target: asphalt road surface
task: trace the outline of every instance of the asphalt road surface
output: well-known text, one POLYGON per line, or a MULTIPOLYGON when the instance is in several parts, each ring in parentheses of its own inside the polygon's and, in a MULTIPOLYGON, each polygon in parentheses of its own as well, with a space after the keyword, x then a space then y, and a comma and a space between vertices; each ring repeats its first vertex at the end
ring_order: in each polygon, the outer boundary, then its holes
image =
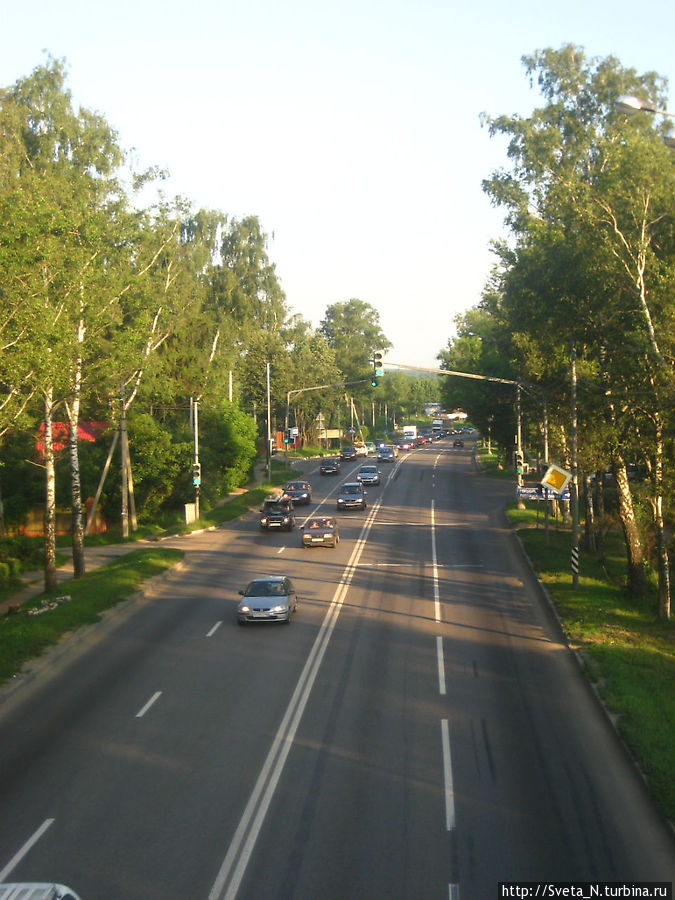
MULTIPOLYGON (((0 880, 54 880, 70 884, 86 900, 158 900, 424 898, 479 900, 496 897, 499 881, 671 881, 675 872, 674 841, 587 686, 501 517, 513 486, 483 476, 473 468, 470 449, 453 449, 447 439, 382 465, 382 485, 368 488, 368 509, 339 514, 342 540, 336 549, 301 549, 299 531, 261 534, 254 514, 216 531, 172 541, 186 550, 185 564, 157 588, 62 648, 39 675, 4 692, 0 706, 0 880), (295 581, 301 601, 292 625, 236 626, 237 591, 257 574, 289 574, 295 581)), ((345 463, 340 477, 319 477, 317 461, 301 464, 315 491, 313 504, 300 510, 335 513, 335 490, 359 465, 345 463)))

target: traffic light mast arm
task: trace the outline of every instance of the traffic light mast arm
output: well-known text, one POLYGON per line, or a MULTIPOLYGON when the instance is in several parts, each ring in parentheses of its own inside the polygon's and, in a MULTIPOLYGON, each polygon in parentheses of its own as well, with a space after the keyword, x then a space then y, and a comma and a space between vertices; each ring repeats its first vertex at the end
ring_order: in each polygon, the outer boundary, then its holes
POLYGON ((296 395, 305 392, 331 388, 336 387, 344 387, 365 382, 369 379, 359 379, 359 380, 305 387, 298 389, 292 389, 287 392, 287 398, 285 422, 285 428, 289 428, 290 402, 291 395, 296 395))
POLYGON ((522 385, 523 382, 491 376, 477 374, 438 368, 427 368, 414 365, 398 363, 387 360, 387 365, 403 369, 407 369, 431 373, 448 375, 492 382, 515 386, 522 385))

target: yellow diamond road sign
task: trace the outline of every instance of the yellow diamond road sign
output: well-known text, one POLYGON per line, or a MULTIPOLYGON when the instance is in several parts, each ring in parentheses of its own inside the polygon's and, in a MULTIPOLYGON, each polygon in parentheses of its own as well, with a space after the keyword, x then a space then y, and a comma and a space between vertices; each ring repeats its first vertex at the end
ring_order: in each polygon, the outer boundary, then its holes
POLYGON ((563 493, 567 487, 572 477, 571 473, 555 465, 550 465, 544 477, 541 481, 542 486, 558 493, 563 493))

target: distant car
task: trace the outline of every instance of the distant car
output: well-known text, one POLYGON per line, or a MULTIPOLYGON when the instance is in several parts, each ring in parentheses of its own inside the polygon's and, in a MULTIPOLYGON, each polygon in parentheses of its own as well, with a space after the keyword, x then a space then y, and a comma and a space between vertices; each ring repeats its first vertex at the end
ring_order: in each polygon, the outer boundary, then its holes
POLYGON ((312 491, 310 483, 305 481, 292 481, 287 484, 284 492, 286 496, 290 497, 293 502, 294 506, 299 505, 307 505, 311 503, 312 497, 312 491))
POLYGON ((295 523, 294 508, 292 500, 284 495, 266 498, 261 508, 259 524, 262 530, 284 530, 291 531, 294 527, 295 523))
POLYGON ((341 460, 351 460, 356 458, 357 454, 356 448, 353 446, 346 446, 341 448, 340 455, 341 460))
POLYGON ((464 442, 462 439, 456 438, 453 443, 453 447, 464 447, 464 442))
POLYGON ((365 485, 378 485, 380 482, 380 472, 376 465, 368 464, 362 464, 357 472, 356 477, 358 481, 365 485))
POLYGON ((412 439, 404 438, 398 442, 398 446, 400 450, 404 451, 408 451, 412 449, 414 445, 412 439))
POLYGON ((393 447, 389 446, 382 446, 378 451, 377 460, 383 462, 389 462, 393 463, 395 460, 395 452, 393 447))
POLYGON ((365 496, 364 488, 360 482, 352 482, 350 483, 344 483, 340 488, 337 498, 337 509, 361 509, 365 510, 367 506, 365 496))
POLYGON ((354 444, 355 451, 357 456, 368 456, 368 451, 367 447, 365 443, 354 444))
POLYGON ((332 517, 312 517, 302 527, 302 547, 321 546, 335 547, 340 540, 338 524, 336 519, 332 517))
POLYGON ((340 471, 340 461, 336 458, 326 458, 321 461, 320 466, 320 475, 338 474, 340 471))
POLYGON ((367 455, 371 456, 375 456, 377 453, 377 448, 374 442, 366 442, 367 455))
POLYGON ((292 614, 296 612, 298 602, 297 593, 290 578, 283 576, 263 576, 252 580, 245 589, 239 592, 242 598, 239 602, 237 610, 238 624, 260 621, 272 621, 290 624, 292 614))

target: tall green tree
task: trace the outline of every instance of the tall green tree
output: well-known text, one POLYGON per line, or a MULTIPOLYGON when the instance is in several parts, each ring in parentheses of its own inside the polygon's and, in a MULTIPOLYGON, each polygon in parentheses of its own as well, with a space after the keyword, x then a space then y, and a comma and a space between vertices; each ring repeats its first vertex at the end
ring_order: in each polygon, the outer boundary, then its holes
MULTIPOLYGON (((612 392, 619 391, 636 413, 631 399, 644 392, 646 378, 653 380, 653 440, 648 455, 654 462, 654 472, 662 471, 664 404, 670 378, 666 356, 673 337, 665 286, 672 282, 672 164, 649 121, 627 123, 613 105, 621 93, 637 93, 659 104, 664 82, 652 72, 641 76, 622 67, 615 58, 587 60, 580 48, 568 45, 559 50, 544 50, 523 59, 529 76, 538 84, 546 102, 530 116, 487 119, 491 133, 508 135, 511 170, 494 173, 484 187, 495 203, 504 206, 516 243, 516 253, 502 285, 510 322, 521 351, 534 341, 559 336, 560 348, 572 340, 582 349, 589 380, 606 398, 606 421, 617 437, 611 442, 611 457, 618 481, 621 516, 628 550, 628 584, 636 596, 645 592, 643 553, 626 472, 625 442, 612 392), (529 325, 522 325, 526 312, 530 315, 529 325)), ((669 607, 665 545, 660 538, 661 614, 669 607)), ((654 476, 654 507, 658 512, 663 478, 654 476)), ((655 511, 656 533, 663 530, 655 511)))
POLYGON ((345 377, 346 382, 364 381, 364 385, 352 385, 349 391, 363 401, 371 396, 370 381, 373 369, 372 365, 373 353, 378 350, 385 351, 393 345, 385 336, 380 325, 379 314, 373 306, 359 299, 351 299, 329 305, 320 324, 320 330, 335 354, 337 362, 345 377))

